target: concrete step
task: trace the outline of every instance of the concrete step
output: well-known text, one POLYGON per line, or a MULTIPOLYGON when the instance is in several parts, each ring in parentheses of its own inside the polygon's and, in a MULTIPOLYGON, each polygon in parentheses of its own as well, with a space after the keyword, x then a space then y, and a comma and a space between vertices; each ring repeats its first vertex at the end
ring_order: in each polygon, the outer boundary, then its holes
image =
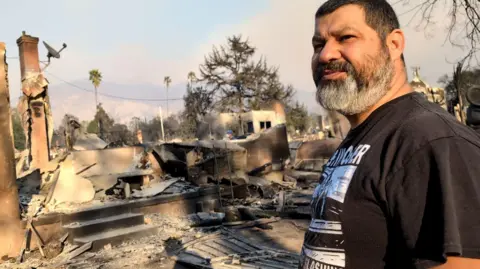
POLYGON ((70 243, 71 241, 72 243, 74 239, 78 237, 82 237, 110 230, 121 228, 126 228, 138 225, 144 224, 144 218, 143 214, 135 213, 128 213, 124 214, 121 214, 104 218, 97 219, 77 222, 73 222, 63 226, 63 227, 69 234, 70 243))
POLYGON ((110 244, 113 246, 118 245, 125 241, 139 238, 143 237, 157 234, 159 231, 159 227, 150 225, 143 224, 131 227, 112 230, 98 233, 82 237, 74 238, 74 244, 82 245, 89 242, 92 242, 92 251, 96 251, 103 248, 105 245, 110 244))
POLYGON ((105 206, 101 206, 87 209, 81 211, 75 212, 62 216, 62 222, 64 225, 76 222, 90 221, 91 220, 110 217, 127 213, 131 213, 131 209, 128 203, 126 204, 118 204, 105 206))
MULTIPOLYGON (((59 218, 63 225, 75 222, 79 222, 108 217, 128 213, 159 213, 157 212, 167 213, 170 215, 184 216, 196 212, 196 202, 205 202, 204 211, 218 209, 219 205, 218 196, 218 186, 213 186, 200 189, 196 191, 177 194, 162 195, 144 199, 131 200, 125 203, 98 206, 71 213, 57 215, 53 214, 46 220, 42 222, 42 225, 49 224, 57 222, 59 218), (206 209, 206 205, 211 206, 206 209)), ((45 219, 46 215, 41 218, 45 219)))

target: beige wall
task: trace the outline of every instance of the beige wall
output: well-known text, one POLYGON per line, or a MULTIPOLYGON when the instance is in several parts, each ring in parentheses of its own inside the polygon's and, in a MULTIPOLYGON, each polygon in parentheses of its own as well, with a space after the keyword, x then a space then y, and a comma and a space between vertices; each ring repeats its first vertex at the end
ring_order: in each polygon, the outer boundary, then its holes
MULTIPOLYGON (((285 118, 280 115, 277 118, 277 113, 274 111, 262 110, 257 111, 252 111, 244 113, 241 116, 244 123, 251 121, 253 122, 254 132, 256 133, 260 131, 260 121, 270 121, 272 127, 278 124, 285 123, 285 118)), ((238 120, 238 113, 220 113, 219 116, 219 122, 224 126, 233 123, 238 120)))
POLYGON ((271 125, 271 127, 275 126, 277 124, 276 119, 276 115, 274 111, 251 111, 250 114, 251 119, 250 119, 253 123, 255 133, 261 131, 260 124, 261 121, 265 122, 270 121, 271 125))

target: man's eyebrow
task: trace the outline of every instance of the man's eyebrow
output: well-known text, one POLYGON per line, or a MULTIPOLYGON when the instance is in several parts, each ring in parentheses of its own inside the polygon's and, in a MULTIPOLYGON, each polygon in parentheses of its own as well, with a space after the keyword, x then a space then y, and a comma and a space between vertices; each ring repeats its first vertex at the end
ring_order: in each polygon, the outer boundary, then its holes
POLYGON ((333 34, 336 35, 340 35, 345 32, 350 31, 357 33, 360 32, 355 28, 350 26, 346 26, 342 28, 340 28, 337 30, 333 31, 333 34))
MULTIPOLYGON (((353 32, 358 34, 359 32, 359 30, 353 27, 349 26, 345 26, 343 27, 338 29, 331 32, 330 35, 337 36, 339 36, 343 34, 348 31, 353 32)), ((317 32, 317 33, 314 34, 312 38, 312 44, 319 43, 321 43, 325 41, 325 38, 317 32)))

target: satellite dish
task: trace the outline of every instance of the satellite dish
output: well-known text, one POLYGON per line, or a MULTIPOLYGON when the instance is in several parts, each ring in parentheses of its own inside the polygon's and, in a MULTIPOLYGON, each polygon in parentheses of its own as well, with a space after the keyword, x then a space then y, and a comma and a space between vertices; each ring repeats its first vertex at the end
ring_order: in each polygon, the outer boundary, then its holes
POLYGON ((58 51, 57 51, 47 43, 44 40, 43 43, 47 50, 48 51, 47 56, 49 62, 50 62, 50 58, 55 58, 59 59, 60 57, 60 52, 68 46, 64 43, 63 44, 63 48, 58 51))
POLYGON ((480 106, 480 86, 474 86, 467 90, 466 95, 467 100, 473 105, 476 106, 480 106))

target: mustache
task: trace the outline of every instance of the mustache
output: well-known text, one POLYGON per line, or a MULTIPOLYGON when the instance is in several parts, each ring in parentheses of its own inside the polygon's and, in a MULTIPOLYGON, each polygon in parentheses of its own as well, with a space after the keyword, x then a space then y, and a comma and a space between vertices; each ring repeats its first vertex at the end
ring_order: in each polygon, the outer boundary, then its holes
POLYGON ((349 63, 345 61, 335 61, 324 64, 319 64, 315 72, 314 79, 316 86, 319 84, 323 76, 323 74, 325 70, 329 70, 335 72, 345 72, 350 75, 355 75, 356 73, 354 67, 349 63))

